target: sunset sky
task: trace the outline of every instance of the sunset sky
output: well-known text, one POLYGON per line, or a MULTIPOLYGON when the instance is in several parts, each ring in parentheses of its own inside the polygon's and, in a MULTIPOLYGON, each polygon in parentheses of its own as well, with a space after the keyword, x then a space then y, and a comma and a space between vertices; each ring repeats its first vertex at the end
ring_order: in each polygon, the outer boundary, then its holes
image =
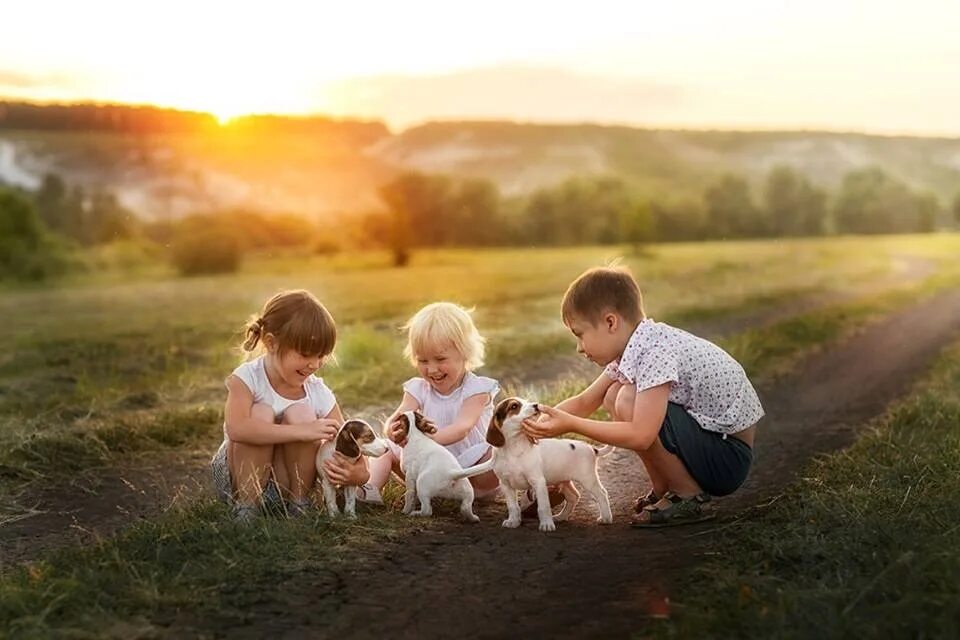
POLYGON ((78 3, 15 0, 3 8, 3 36, 0 40, 0 97, 46 100, 90 100, 147 103, 213 112, 222 118, 252 112, 315 113, 383 119, 396 128, 432 119, 499 119, 612 122, 652 126, 747 128, 805 128, 960 136, 960 3, 955 0, 877 1, 714 1, 557 3, 553 2, 352 2, 326 6, 319 2, 113 2, 94 0, 78 3))

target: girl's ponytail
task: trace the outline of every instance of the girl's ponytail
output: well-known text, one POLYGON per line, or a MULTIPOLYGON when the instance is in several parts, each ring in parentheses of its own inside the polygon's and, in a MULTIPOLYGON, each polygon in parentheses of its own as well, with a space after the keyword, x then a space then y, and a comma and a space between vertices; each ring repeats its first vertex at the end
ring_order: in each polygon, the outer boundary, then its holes
POLYGON ((254 350, 262 337, 264 322, 261 317, 258 317, 248 322, 245 331, 245 339, 242 345, 243 350, 249 352, 254 350))

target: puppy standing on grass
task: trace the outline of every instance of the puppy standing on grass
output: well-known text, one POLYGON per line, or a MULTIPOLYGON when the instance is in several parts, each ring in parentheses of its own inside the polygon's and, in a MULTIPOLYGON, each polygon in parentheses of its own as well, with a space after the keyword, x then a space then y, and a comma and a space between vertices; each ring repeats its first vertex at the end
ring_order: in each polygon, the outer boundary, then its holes
POLYGON ((468 522, 479 522, 479 518, 472 512, 474 489, 467 478, 491 471, 493 460, 462 469, 452 453, 426 435, 436 433, 436 427, 417 411, 407 411, 399 415, 400 430, 395 436, 397 441, 408 440, 402 452, 401 463, 406 489, 403 514, 425 516, 432 515, 431 499, 435 497, 461 500, 461 516, 468 522), (419 499, 420 508, 417 512, 413 510, 414 498, 419 499))
MULTIPOLYGON (((328 514, 332 517, 337 517, 339 513, 336 497, 336 488, 324 472, 324 463, 339 453, 354 463, 358 462, 361 456, 378 457, 387 452, 388 448, 387 442, 378 436, 367 422, 357 419, 351 419, 344 423, 334 439, 322 444, 316 456, 316 465, 328 514)), ((358 487, 354 485, 345 485, 343 489, 345 498, 344 513, 348 518, 356 519, 355 507, 358 487)))
POLYGON ((610 446, 598 449, 585 442, 566 439, 547 439, 537 442, 530 439, 523 430, 523 421, 540 413, 539 405, 516 398, 507 398, 499 403, 491 420, 486 440, 496 448, 493 460, 493 469, 499 479, 508 507, 508 519, 503 522, 503 527, 514 528, 521 524, 521 510, 517 496, 518 491, 532 488, 536 494, 540 531, 555 531, 555 525, 546 485, 557 485, 564 495, 566 502, 556 521, 563 521, 571 515, 581 496, 572 481, 576 479, 597 502, 600 510, 598 522, 608 524, 612 522, 612 514, 607 491, 600 482, 597 472, 597 459, 612 452, 614 447, 610 446))

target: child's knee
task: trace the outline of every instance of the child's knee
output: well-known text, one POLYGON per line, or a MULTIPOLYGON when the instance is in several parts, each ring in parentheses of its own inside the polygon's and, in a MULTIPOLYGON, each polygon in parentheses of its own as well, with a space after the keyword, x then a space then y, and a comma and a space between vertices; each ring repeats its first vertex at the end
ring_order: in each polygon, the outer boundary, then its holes
POLYGON ((316 420, 316 416, 312 408, 305 403, 298 402, 288 407, 284 412, 281 420, 283 424, 302 424, 312 422, 316 420))
POLYGON ((275 418, 272 407, 270 405, 262 403, 257 403, 252 406, 251 413, 251 417, 260 420, 271 423, 275 422, 275 418))

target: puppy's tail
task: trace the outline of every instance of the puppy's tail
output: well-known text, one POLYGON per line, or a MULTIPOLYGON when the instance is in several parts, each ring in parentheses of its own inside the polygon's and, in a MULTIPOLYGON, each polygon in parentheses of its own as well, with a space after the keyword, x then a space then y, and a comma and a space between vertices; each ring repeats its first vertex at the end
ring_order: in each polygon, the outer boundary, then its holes
POLYGON ((611 445, 607 445, 600 449, 593 447, 595 454, 598 458, 606 456, 612 453, 616 448, 615 446, 611 445))
POLYGON ((494 462, 492 457, 491 459, 483 463, 465 468, 455 473, 451 479, 455 481, 460 479, 467 478, 484 473, 488 471, 492 470, 494 462))

